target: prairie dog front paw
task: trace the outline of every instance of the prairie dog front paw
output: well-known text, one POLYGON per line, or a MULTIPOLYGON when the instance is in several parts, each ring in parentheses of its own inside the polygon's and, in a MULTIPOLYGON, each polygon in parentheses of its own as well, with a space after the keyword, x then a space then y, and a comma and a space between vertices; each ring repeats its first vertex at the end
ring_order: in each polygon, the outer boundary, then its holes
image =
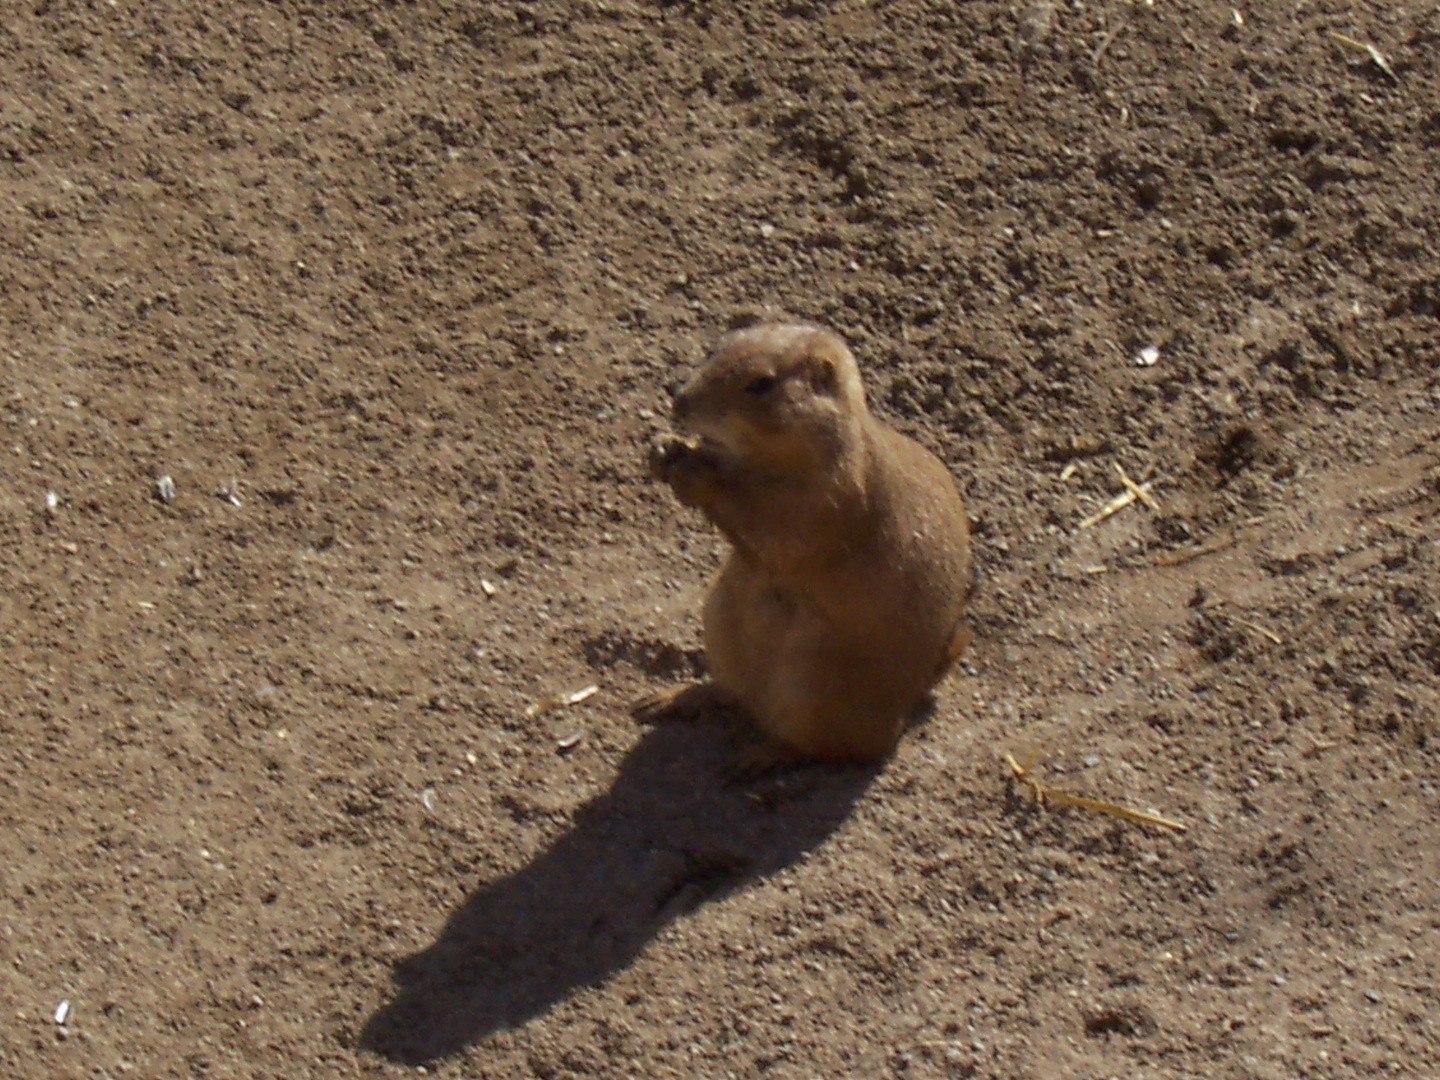
POLYGON ((695 437, 684 437, 672 434, 666 434, 656 438, 649 447, 648 460, 650 472, 655 478, 668 483, 677 464, 685 458, 699 451, 700 441, 695 437))

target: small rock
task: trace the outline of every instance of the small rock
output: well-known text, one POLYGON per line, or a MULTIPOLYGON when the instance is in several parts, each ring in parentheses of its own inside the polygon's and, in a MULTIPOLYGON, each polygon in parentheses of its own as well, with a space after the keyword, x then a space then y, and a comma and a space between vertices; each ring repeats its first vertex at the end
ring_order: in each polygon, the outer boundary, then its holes
POLYGON ((67 1021, 71 1013, 71 1004, 68 999, 63 999, 57 1006, 54 1012, 53 1016, 55 1024, 60 1025, 64 1025, 67 1021))
POLYGON ((597 693, 599 689, 598 685, 594 684, 590 684, 583 688, 570 693, 564 696, 563 704, 570 705, 581 703, 597 693))
POLYGON ((1034 49, 1044 42, 1050 34, 1052 28, 1055 6, 1051 0, 1040 0, 1027 6, 1020 19, 1019 30, 1021 44, 1027 49, 1034 49))
POLYGON ((160 476, 156 482, 157 493, 159 497, 164 503, 168 504, 172 503, 175 497, 176 493, 175 485, 172 478, 167 474, 160 476))
POLYGON ((768 239, 772 237, 776 231, 776 227, 772 224, 768 222, 762 222, 759 226, 759 231, 763 239, 768 239))

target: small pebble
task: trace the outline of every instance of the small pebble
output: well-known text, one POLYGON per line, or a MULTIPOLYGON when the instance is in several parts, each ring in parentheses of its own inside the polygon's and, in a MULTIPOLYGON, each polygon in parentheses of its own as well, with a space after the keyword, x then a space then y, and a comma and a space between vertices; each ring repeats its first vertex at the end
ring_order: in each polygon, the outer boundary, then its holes
POLYGON ((71 1013, 71 1005, 68 999, 63 999, 57 1006, 54 1012, 54 1022, 58 1025, 64 1025, 67 1021, 71 1013))
POLYGON ((581 703, 597 693, 599 689, 598 685, 592 684, 564 696, 564 704, 571 705, 581 703))
POLYGON ((164 503, 168 504, 172 503, 175 497, 176 493, 175 485, 172 478, 168 474, 160 476, 156 482, 157 492, 159 497, 164 503))
POLYGON ((1052 27, 1055 4, 1049 0, 1040 0, 1029 5, 1023 13, 1020 22, 1020 38, 1023 45, 1032 49, 1042 43, 1050 33, 1052 27))
POLYGON ((421 799, 422 803, 427 810, 433 810, 435 802, 435 792, 433 788, 427 787, 421 792, 421 799))
POLYGON ((53 513, 58 508, 58 497, 57 493, 53 491, 47 491, 44 498, 44 502, 46 510, 53 513))

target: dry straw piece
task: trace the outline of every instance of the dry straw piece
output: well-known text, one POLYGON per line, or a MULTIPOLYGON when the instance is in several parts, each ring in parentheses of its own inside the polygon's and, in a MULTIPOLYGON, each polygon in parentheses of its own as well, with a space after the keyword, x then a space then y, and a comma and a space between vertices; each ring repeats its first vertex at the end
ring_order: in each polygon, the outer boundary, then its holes
POLYGON ((1355 50, 1365 52, 1376 67, 1395 83, 1399 84, 1400 80, 1384 56, 1372 45, 1362 42, 1336 31, 1331 30, 1327 33, 1330 38, 1338 43, 1355 50))
POLYGON ((1235 545, 1237 538, 1235 534, 1231 533, 1224 536, 1184 550, 1160 553, 1152 559, 1152 564, 1159 566, 1176 566, 1235 545))
POLYGON ((1159 510, 1159 505, 1149 493, 1162 480, 1158 477, 1137 485, 1133 482, 1120 466, 1116 462, 1116 469, 1126 487, 1125 491, 1116 496, 1094 513, 1080 522, 1077 529, 1081 530, 1088 529, 1135 502, 1142 501, 1153 510, 1159 510))
POLYGON ((1020 765, 1010 752, 1006 752, 1005 759, 1012 771, 1014 778, 1031 790, 1038 805, 1043 805, 1046 800, 1138 823, 1157 826, 1180 832, 1187 831, 1187 826, 1182 823, 1110 802, 1075 795, 1042 786, 1039 781, 1030 776, 1027 768, 1020 765))
POLYGON ((1260 634, 1276 645, 1283 645, 1283 640, 1279 635, 1268 629, 1256 623, 1237 617, 1231 616, 1232 621, 1241 626, 1260 634))
POLYGON ((1131 479, 1119 463, 1115 462, 1114 467, 1123 484, 1136 498, 1141 501, 1152 511, 1159 512, 1160 508, 1158 501, 1150 494, 1148 487, 1143 488, 1131 479))
POLYGON ((592 684, 581 689, 568 693, 553 695, 532 704, 525 709, 524 714, 527 719, 559 707, 572 706, 580 703, 597 693, 599 689, 598 685, 592 684))

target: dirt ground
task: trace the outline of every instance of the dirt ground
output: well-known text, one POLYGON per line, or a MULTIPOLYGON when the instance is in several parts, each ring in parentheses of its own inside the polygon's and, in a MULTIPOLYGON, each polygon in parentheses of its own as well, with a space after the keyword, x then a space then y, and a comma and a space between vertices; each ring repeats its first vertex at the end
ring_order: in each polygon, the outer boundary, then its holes
POLYGON ((0 9, 0 1075, 26 1077, 624 1077, 1335 1078, 1440 1076, 1440 258, 1440 6, 1321 1, 1251 6, 1196 0, 1089 3, 560 0, 477 2, 23 0, 0 9), (875 410, 944 457, 968 499, 981 581, 972 651, 889 762, 870 770, 807 767, 738 786, 724 779, 731 735, 716 724, 635 725, 628 701, 701 670, 696 611, 722 542, 643 473, 642 446, 667 424, 669 393, 733 318, 792 315, 834 326, 857 350, 875 410), (1183 834, 1047 804, 1010 776, 1007 751, 1045 785, 1178 818, 1183 834), (1122 489, 1117 464, 1157 498, 1078 527, 1122 489), (593 685, 594 696, 527 716, 527 706, 593 685))

